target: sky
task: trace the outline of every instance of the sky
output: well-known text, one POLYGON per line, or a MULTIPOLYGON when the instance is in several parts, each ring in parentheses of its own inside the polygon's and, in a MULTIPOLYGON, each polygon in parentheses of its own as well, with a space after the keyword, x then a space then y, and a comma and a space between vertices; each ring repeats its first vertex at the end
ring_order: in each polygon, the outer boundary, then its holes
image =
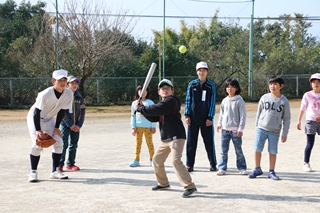
MULTIPOLYGON (((153 37, 152 30, 162 31, 164 26, 164 21, 166 26, 179 32, 180 28, 180 21, 182 18, 170 18, 166 16, 185 16, 190 18, 184 18, 188 26, 197 25, 197 17, 212 17, 217 9, 221 10, 217 16, 222 18, 218 21, 227 22, 232 18, 238 17, 246 19, 240 19, 240 23, 243 27, 247 27, 250 22, 250 18, 252 11, 252 0, 86 0, 94 5, 101 2, 115 14, 121 9, 129 11, 126 14, 145 15, 151 15, 160 16, 159 18, 147 17, 141 17, 137 19, 138 22, 133 31, 133 35, 147 41, 151 42, 153 37), (164 19, 164 14, 166 18, 164 19)), ((316 16, 320 19, 320 0, 254 0, 254 17, 279 17, 279 15, 288 14, 294 16, 294 13, 300 13, 307 17, 312 17, 316 16)), ((310 34, 320 40, 320 20, 312 21, 313 26, 309 31, 310 34)), ((47 3, 46 12, 55 12, 55 4, 56 0, 41 0, 47 3)), ((66 12, 64 5, 65 0, 58 0, 58 4, 59 12, 66 12)), ((36 4, 37 0, 29 0, 32 4, 36 4)), ((73 0, 76 2, 81 2, 84 0, 73 0)), ((0 3, 4 3, 6 0, 0 0, 0 3)), ((266 21, 265 23, 271 23, 274 21, 266 21)), ((18 0, 17 5, 23 0, 18 0)))

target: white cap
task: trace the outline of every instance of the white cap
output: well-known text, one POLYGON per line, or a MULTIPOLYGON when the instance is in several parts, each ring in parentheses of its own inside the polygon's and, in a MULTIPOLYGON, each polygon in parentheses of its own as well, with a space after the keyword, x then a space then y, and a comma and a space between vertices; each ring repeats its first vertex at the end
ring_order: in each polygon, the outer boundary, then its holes
POLYGON ((67 78, 68 76, 68 71, 64 70, 55 70, 52 75, 52 78, 58 80, 60 80, 62 78, 67 78))
POLYGON ((309 80, 310 82, 314 79, 316 79, 320 80, 320 73, 316 73, 312 75, 309 80))
POLYGON ((68 83, 74 81, 75 81, 79 84, 80 83, 80 79, 75 77, 76 76, 69 76, 67 81, 68 83))
POLYGON ((206 68, 208 71, 208 66, 206 62, 200 62, 198 63, 197 63, 196 67, 196 71, 201 68, 206 68))
POLYGON ((173 88, 173 84, 170 80, 166 79, 164 79, 160 81, 158 85, 158 88, 161 88, 161 86, 166 84, 167 85, 173 88))

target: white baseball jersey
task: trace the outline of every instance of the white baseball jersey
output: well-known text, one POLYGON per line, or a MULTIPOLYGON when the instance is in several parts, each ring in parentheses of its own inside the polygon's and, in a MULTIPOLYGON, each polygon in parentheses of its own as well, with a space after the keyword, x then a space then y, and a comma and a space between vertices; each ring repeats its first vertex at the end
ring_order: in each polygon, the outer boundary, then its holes
POLYGON ((65 88, 62 94, 59 99, 57 99, 53 87, 49 87, 39 93, 34 104, 31 108, 29 112, 30 115, 30 112, 33 116, 34 114, 34 109, 37 108, 41 110, 40 117, 42 119, 46 120, 55 117, 60 110, 63 109, 69 109, 70 113, 72 113, 72 103, 73 93, 71 89, 65 88))
MULTIPOLYGON (((72 113, 72 109, 73 91, 67 88, 65 88, 62 94, 58 100, 54 92, 54 88, 53 86, 44 90, 39 93, 33 106, 31 107, 27 116, 27 122, 30 136, 33 142, 33 150, 37 152, 32 152, 33 155, 38 156, 42 148, 35 146, 36 138, 36 131, 34 121, 34 117, 35 109, 37 108, 41 110, 40 115, 40 123, 42 131, 52 135, 55 127, 55 120, 54 118, 58 113, 61 109, 69 109, 69 112, 72 113)), ((55 153, 61 153, 63 143, 62 138, 57 135, 54 135, 54 139, 58 142, 54 146, 55 153)))

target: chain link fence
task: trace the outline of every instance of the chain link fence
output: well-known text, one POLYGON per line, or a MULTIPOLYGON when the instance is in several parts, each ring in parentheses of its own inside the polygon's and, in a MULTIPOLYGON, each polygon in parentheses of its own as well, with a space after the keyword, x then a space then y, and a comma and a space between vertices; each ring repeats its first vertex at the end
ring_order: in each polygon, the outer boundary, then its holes
MULTIPOLYGON (((145 79, 144 77, 117 77, 95 78, 92 77, 87 79, 84 84, 85 97, 87 105, 121 105, 130 104, 133 100, 135 89, 139 84, 143 84, 145 79)), ((51 79, 45 78, 0 78, 0 108, 24 108, 29 107, 34 103, 37 96, 37 93, 52 85, 51 79)), ((305 74, 301 75, 283 75, 282 77, 285 82, 285 86, 282 90, 282 93, 288 98, 301 98, 306 91, 310 90, 310 86, 309 82, 310 74, 305 74)), ((264 94, 268 92, 268 80, 270 76, 254 76, 252 86, 253 96, 252 100, 248 94, 248 79, 244 76, 232 77, 235 78, 239 81, 242 90, 241 95, 245 100, 257 101, 264 94)), ((196 76, 181 77, 180 76, 165 77, 173 82, 175 91, 175 95, 184 100, 185 98, 187 86, 190 81, 196 78, 196 76)), ((226 76, 218 76, 214 77, 207 77, 216 84, 217 96, 217 101, 221 100, 225 97, 224 82, 227 78, 226 76)), ((150 98, 156 102, 158 102, 159 98, 157 91, 157 85, 159 81, 159 77, 155 77, 150 81, 149 89, 151 97, 150 98)))

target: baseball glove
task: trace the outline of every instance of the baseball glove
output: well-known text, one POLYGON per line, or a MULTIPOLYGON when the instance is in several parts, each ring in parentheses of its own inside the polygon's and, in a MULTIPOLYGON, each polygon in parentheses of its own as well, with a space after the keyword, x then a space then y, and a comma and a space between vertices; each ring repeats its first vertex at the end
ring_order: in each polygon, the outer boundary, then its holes
POLYGON ((37 138, 36 145, 39 146, 44 147, 42 148, 47 148, 54 144, 56 142, 54 138, 46 133, 44 135, 44 139, 42 139, 39 137, 37 138))

